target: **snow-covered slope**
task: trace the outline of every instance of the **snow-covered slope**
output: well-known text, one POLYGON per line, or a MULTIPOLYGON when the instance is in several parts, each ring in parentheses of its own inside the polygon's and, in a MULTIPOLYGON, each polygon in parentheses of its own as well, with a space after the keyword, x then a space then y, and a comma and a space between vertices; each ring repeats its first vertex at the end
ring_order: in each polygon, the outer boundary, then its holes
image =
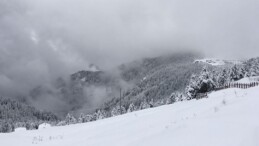
POLYGON ((213 58, 205 58, 203 59, 198 59, 193 62, 196 63, 203 63, 208 64, 214 66, 218 66, 228 64, 241 64, 244 62, 240 60, 225 60, 213 58))
POLYGON ((203 59, 195 60, 194 63, 204 63, 209 64, 214 66, 223 65, 226 63, 222 60, 218 59, 210 59, 206 58, 208 59, 203 59))
POLYGON ((151 109, 136 112, 94 122, 60 127, 53 127, 35 131, 16 132, 7 134, 0 134, 0 146, 28 146, 32 145, 47 146, 135 146, 168 146, 172 145, 181 146, 259 146, 259 87, 246 89, 227 89, 211 93, 208 98, 197 100, 186 101, 151 109))
POLYGON ((236 81, 238 83, 244 83, 245 84, 255 82, 259 82, 259 76, 256 76, 252 77, 246 77, 240 80, 236 81))

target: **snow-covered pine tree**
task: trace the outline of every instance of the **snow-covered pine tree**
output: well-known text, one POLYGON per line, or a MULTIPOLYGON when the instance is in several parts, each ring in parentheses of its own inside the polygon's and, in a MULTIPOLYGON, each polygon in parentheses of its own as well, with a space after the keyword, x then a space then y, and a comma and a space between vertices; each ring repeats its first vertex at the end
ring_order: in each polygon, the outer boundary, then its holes
POLYGON ((121 114, 125 114, 126 112, 126 108, 123 106, 121 106, 121 108, 119 110, 121 114))
POLYGON ((251 67, 250 72, 250 76, 258 76, 259 74, 259 63, 255 61, 254 61, 251 67))
POLYGON ((187 96, 187 99, 191 99, 195 98, 196 95, 198 90, 199 90, 198 82, 198 78, 196 74, 195 76, 194 73, 191 77, 190 82, 189 80, 189 85, 187 86, 185 91, 187 96))
POLYGON ((230 76, 230 80, 232 81, 236 81, 240 79, 240 72, 237 66, 238 65, 234 65, 231 69, 230 76))
POLYGON ((172 93, 168 99, 167 97, 166 104, 171 104, 175 102, 181 101, 181 97, 183 97, 179 94, 181 93, 172 93))
POLYGON ((215 83, 212 79, 210 73, 207 69, 208 68, 204 67, 201 74, 199 78, 199 82, 198 84, 199 88, 198 92, 201 93, 209 92, 210 91, 214 89, 215 87, 215 83))
POLYGON ((176 102, 187 100, 187 99, 182 93, 178 93, 175 99, 175 103, 176 102))
POLYGON ((115 116, 120 115, 119 109, 116 107, 118 106, 114 107, 111 111, 111 115, 112 117, 115 116))
POLYGON ((105 113, 104 111, 100 110, 98 110, 95 114, 96 120, 98 120, 106 118, 105 113))
POLYGON ((84 113, 81 113, 78 119, 78 123, 83 123, 87 122, 86 119, 86 117, 84 113))
POLYGON ((132 103, 129 105, 129 109, 128 107, 127 113, 128 113, 132 112, 136 110, 134 103, 132 103))
POLYGON ((65 119, 66 124, 68 125, 72 124, 76 124, 77 123, 76 118, 71 115, 68 113, 65 119))
POLYGON ((120 115, 126 113, 126 110, 124 106, 120 106, 118 105, 114 107, 111 112, 111 116, 115 116, 120 115))
POLYGON ((2 122, 0 122, 0 133, 8 133, 14 131, 14 124, 13 126, 10 122, 4 121, 2 122))
POLYGON ((258 76, 259 74, 259 57, 255 58, 252 58, 248 60, 244 63, 244 68, 246 72, 246 76, 249 77, 254 76, 258 76))
POLYGON ((209 77, 213 82, 215 86, 219 86, 218 82, 219 76, 220 73, 215 70, 213 70, 213 71, 209 73, 209 77))
POLYGON ((200 76, 192 75, 191 79, 190 80, 189 84, 186 89, 187 100, 188 99, 192 99, 196 97, 197 93, 205 93, 210 91, 214 89, 215 87, 215 83, 212 79, 212 75, 208 71, 206 67, 205 66, 202 70, 202 73, 201 71, 200 76))
POLYGON ((94 121, 93 116, 89 114, 88 115, 87 114, 85 118, 86 122, 94 121))
POLYGON ((246 77, 246 71, 243 66, 242 68, 241 66, 240 71, 240 78, 242 78, 246 77))
POLYGON ((151 107, 151 106, 145 99, 142 103, 141 101, 140 108, 141 109, 146 109, 151 107))
POLYGON ((219 76, 218 81, 218 85, 221 87, 225 85, 229 82, 229 76, 226 69, 223 69, 220 75, 219 76))

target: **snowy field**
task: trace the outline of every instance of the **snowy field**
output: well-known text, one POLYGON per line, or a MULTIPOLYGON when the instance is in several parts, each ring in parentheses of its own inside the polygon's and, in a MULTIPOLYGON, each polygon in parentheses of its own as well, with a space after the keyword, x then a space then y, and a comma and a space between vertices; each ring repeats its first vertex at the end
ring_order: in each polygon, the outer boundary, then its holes
POLYGON ((213 58, 205 58, 203 59, 198 59, 193 62, 196 63, 204 63, 209 64, 213 66, 218 66, 225 65, 227 63, 238 64, 242 64, 243 62, 244 61, 234 60, 225 60, 213 58))
POLYGON ((72 125, 61 127, 51 127, 39 130, 29 131, 18 130, 17 132, 6 134, 0 134, 0 146, 28 146, 32 145, 45 146, 174 146, 259 146, 259 87, 245 89, 227 89, 211 93, 208 98, 197 100, 186 101, 151 109, 149 109, 89 123, 72 125))
POLYGON ((247 77, 240 80, 236 81, 236 83, 241 83, 248 84, 252 82, 259 82, 259 76, 256 76, 252 77, 247 77))
POLYGON ((225 62, 223 60, 211 58, 206 58, 204 59, 198 59, 193 62, 196 63, 206 63, 212 65, 212 66, 225 65, 225 62))

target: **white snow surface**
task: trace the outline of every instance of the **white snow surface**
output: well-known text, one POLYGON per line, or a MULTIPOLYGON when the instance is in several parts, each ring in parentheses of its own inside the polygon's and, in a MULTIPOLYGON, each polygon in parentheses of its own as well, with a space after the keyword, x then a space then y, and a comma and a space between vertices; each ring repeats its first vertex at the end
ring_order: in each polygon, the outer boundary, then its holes
POLYGON ((215 92, 209 94, 209 98, 179 102, 169 105, 148 109, 119 116, 88 123, 71 125, 60 127, 51 127, 44 130, 25 131, 21 133, 16 133, 0 134, 0 146, 28 146, 32 145, 45 146, 174 146, 259 146, 259 86, 247 89, 228 89, 215 92))
POLYGON ((245 84, 255 82, 259 82, 259 76, 256 76, 252 77, 246 77, 240 80, 236 81, 237 83, 241 83, 245 84))
POLYGON ((26 131, 26 128, 24 127, 18 127, 20 128, 15 128, 14 132, 22 132, 26 131))
POLYGON ((44 123, 40 124, 38 128, 39 130, 49 128, 51 127, 51 125, 47 123, 44 123))
POLYGON ((198 59, 193 62, 196 63, 205 63, 215 66, 221 65, 225 65, 225 62, 223 60, 212 58, 206 58, 204 59, 198 59))

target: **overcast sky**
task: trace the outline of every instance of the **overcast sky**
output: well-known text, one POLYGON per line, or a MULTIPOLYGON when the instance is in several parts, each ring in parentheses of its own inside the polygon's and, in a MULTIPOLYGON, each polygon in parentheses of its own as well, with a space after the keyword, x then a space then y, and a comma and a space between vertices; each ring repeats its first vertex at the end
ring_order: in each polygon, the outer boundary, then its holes
POLYGON ((15 92, 27 92, 30 88, 39 84, 49 83, 55 77, 70 74, 78 70, 86 69, 89 63, 93 63, 102 68, 106 68, 113 67, 121 63, 144 57, 159 55, 185 49, 201 51, 208 55, 211 55, 228 58, 241 58, 259 56, 259 0, 0 0, 0 92, 10 96, 15 92))

